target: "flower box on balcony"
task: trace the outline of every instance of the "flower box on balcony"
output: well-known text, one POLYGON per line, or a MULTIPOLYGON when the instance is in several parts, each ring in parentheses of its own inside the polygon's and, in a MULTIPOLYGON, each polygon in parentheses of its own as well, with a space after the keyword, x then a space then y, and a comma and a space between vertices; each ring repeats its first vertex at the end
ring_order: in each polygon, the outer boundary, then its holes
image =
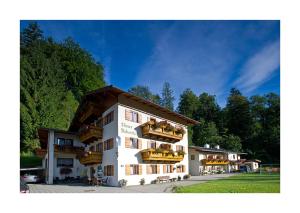
POLYGON ((162 121, 158 123, 156 123, 152 120, 141 125, 142 133, 143 137, 157 140, 171 142, 177 142, 183 139, 183 134, 175 133, 175 131, 176 129, 170 124, 165 121, 162 121))
POLYGON ((143 161, 147 162, 166 163, 176 163, 182 161, 184 157, 184 155, 181 155, 176 152, 175 152, 172 150, 165 150, 161 151, 160 149, 144 149, 146 150, 142 150, 141 153, 143 161))

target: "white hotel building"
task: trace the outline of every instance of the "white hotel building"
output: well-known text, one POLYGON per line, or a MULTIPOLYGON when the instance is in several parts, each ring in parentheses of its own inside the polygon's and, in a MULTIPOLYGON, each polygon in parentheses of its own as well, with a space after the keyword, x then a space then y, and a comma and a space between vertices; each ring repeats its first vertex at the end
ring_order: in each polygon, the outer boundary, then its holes
POLYGON ((36 150, 37 154, 43 157, 43 166, 46 171, 46 182, 51 185, 54 180, 58 180, 63 179, 67 176, 76 178, 82 178, 86 177, 90 179, 94 177, 96 173, 103 171, 103 178, 108 178, 108 185, 115 186, 119 186, 119 181, 123 180, 127 180, 127 185, 139 185, 142 178, 147 185, 158 178, 181 178, 189 172, 188 161, 188 143, 187 126, 197 124, 198 122, 126 92, 112 86, 108 86, 89 93, 83 97, 82 101, 79 106, 68 131, 52 129, 40 128, 38 132, 41 144, 41 149, 36 150))

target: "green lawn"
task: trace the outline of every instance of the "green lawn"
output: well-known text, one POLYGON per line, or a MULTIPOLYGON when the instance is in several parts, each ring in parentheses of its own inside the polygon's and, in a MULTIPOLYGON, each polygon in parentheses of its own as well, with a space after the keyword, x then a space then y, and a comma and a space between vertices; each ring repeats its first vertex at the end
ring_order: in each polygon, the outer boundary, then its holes
POLYGON ((192 185, 184 187, 178 187, 175 192, 182 193, 280 193, 280 174, 240 174, 226 178, 217 180, 212 180, 204 183, 192 185))

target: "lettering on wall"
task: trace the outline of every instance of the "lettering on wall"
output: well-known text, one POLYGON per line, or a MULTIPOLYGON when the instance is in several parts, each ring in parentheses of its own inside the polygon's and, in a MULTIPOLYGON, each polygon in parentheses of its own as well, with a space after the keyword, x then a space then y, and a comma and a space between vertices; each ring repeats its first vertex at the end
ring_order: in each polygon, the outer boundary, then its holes
POLYGON ((136 131, 134 130, 133 126, 127 124, 123 122, 121 124, 121 133, 129 134, 133 135, 137 135, 136 131))

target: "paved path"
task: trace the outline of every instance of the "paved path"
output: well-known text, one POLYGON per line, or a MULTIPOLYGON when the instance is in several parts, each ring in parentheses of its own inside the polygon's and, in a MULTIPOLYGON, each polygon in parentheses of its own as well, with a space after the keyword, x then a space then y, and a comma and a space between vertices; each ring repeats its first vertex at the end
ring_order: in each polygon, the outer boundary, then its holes
POLYGON ((133 186, 129 186, 121 188, 119 187, 97 186, 86 186, 81 184, 59 185, 34 184, 28 184, 31 193, 171 193, 173 187, 178 186, 184 186, 201 183, 205 182, 209 180, 222 179, 220 178, 229 177, 235 174, 219 174, 217 175, 197 176, 193 176, 188 180, 181 181, 177 182, 167 183, 154 184, 150 184, 142 186, 141 185, 133 186))

